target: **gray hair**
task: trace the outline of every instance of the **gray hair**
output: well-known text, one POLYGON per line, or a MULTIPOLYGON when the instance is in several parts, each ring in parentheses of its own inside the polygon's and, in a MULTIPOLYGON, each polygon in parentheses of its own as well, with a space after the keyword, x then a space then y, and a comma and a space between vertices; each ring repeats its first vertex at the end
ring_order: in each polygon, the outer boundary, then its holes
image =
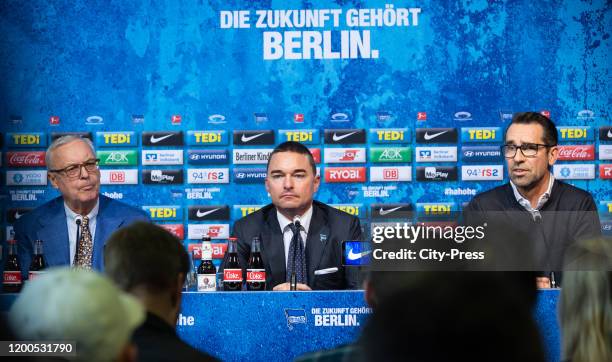
POLYGON ((94 146, 92 142, 89 138, 82 137, 77 135, 66 135, 58 138, 53 141, 46 151, 45 160, 48 170, 51 170, 51 159, 52 154, 57 148, 61 146, 72 142, 78 140, 82 141, 89 146, 92 151, 94 155, 96 154, 94 146))

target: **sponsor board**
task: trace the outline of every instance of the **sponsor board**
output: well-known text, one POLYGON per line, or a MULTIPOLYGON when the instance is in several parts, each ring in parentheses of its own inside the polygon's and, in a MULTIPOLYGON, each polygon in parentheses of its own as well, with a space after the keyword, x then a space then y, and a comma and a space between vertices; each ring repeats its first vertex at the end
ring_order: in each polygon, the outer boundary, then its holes
POLYGON ((278 130, 280 142, 291 141, 299 142, 306 145, 316 144, 320 144, 320 134, 318 129, 298 129, 294 130, 278 130))
POLYGON ((39 171, 6 171, 6 186, 43 186, 47 185, 47 170, 41 170, 39 171))
POLYGON ((157 170, 142 170, 142 176, 143 184, 183 184, 183 169, 159 169, 157 170))
POLYGON ((457 128, 416 128, 416 143, 456 143, 458 138, 457 128))
POLYGON ((503 135, 500 127, 465 127, 461 129, 461 139, 463 143, 493 142, 501 142, 503 135))
POLYGON ((29 133, 7 133, 6 137, 8 142, 6 142, 8 147, 47 147, 47 139, 45 133, 41 132, 33 132, 29 133))
POLYGON ((369 136, 370 142, 377 144, 386 144, 407 143, 411 142, 409 128, 390 128, 386 129, 382 128, 369 129, 369 136))
POLYGON ((188 177, 188 184, 222 184, 229 183, 229 168, 191 168, 187 169, 188 177))
POLYGON ((6 219, 7 217, 7 222, 11 224, 15 222, 20 219, 23 215, 27 214, 30 211, 34 209, 32 208, 13 208, 7 210, 6 219))
POLYGON ((599 140, 604 141, 612 141, 612 126, 605 126, 599 128, 599 140))
POLYGON ((325 182, 331 183, 358 182, 365 182, 366 178, 366 172, 365 167, 326 167, 325 170, 325 182))
POLYGON ((100 161, 99 166, 136 166, 138 158, 137 154, 137 150, 133 149, 134 150, 96 150, 97 157, 100 161))
POLYGON ((134 132, 96 132, 95 140, 98 147, 134 147, 138 146, 137 139, 134 132))
POLYGON ((267 164, 270 155, 273 149, 233 149, 233 164, 267 164))
POLYGON ((595 145, 558 145, 558 160, 562 161, 577 160, 595 160, 595 145))
POLYGON ((275 135, 274 130, 233 130, 233 141, 234 145, 275 145, 275 135))
POLYGON ((369 150, 369 156, 370 162, 375 163, 390 163, 401 162, 406 163, 411 161, 411 151, 412 151, 410 147, 371 147, 369 150))
POLYGON ((413 215, 413 209, 412 204, 408 203, 392 203, 388 204, 372 204, 370 207, 370 215, 372 219, 410 219, 413 215))
POLYGON ((362 218, 365 217, 365 210, 363 205, 361 204, 331 204, 328 206, 330 206, 347 213, 354 216, 362 218))
POLYGON ((416 176, 418 181, 457 181, 457 167, 455 166, 450 167, 430 166, 418 166, 417 169, 416 176))
POLYGON ((156 224, 159 226, 163 228, 172 234, 180 240, 183 240, 185 235, 184 229, 184 225, 182 224, 156 224))
POLYGON ((415 153, 416 155, 416 162, 457 162, 457 147, 416 147, 415 153))
POLYGON ((501 162, 503 159, 500 147, 496 146, 462 146, 461 149, 461 156, 463 162, 501 162))
POLYGON ((264 183, 267 175, 267 171, 265 167, 259 168, 233 168, 233 179, 234 183, 264 183))
POLYGON ((362 163, 366 162, 366 157, 365 148, 324 148, 324 160, 326 164, 333 163, 362 163))
POLYGON ((366 134, 364 129, 324 129, 324 144, 364 144, 366 141, 366 134))
POLYGON ((232 208, 232 218, 236 220, 248 215, 260 209, 266 205, 234 205, 232 208))
POLYGON ((9 167, 42 167, 46 166, 45 157, 46 151, 10 151, 6 153, 6 165, 9 167))
POLYGON ((553 173, 555 178, 563 180, 564 179, 595 179, 595 164, 554 164, 553 167, 553 173))
POLYGON ((599 174, 601 179, 612 179, 612 164, 600 164, 599 167, 599 174))
POLYGON ((369 169, 370 175, 369 180, 372 182, 399 182, 404 181, 404 182, 412 180, 412 166, 398 166, 394 167, 390 166, 378 166, 376 167, 370 167, 369 169))
POLYGON ((223 130, 201 130, 197 131, 187 131, 187 144, 191 146, 212 145, 228 145, 229 139, 227 131, 223 130))
POLYGON ((188 230, 188 234, 187 238, 190 239, 201 240, 203 236, 208 236, 212 239, 225 239, 229 238, 229 224, 188 224, 187 228, 188 230))
POLYGON ((197 150, 196 150, 188 150, 188 164, 196 165, 217 164, 225 164, 229 163, 229 154, 228 150, 224 149, 197 150))
POLYGON ((417 203, 416 206, 417 215, 419 218, 438 217, 449 217, 454 213, 458 211, 458 207, 456 203, 452 202, 446 203, 417 203))
POLYGON ((599 152, 599 160, 612 160, 612 145, 599 145, 598 154, 599 152))
POLYGON ((568 140, 575 141, 590 141, 594 140, 594 134, 592 126, 557 126, 558 137, 559 141, 564 141, 568 140))
POLYGON ((188 220, 193 221, 216 220, 229 220, 230 216, 230 208, 226 205, 195 205, 189 206, 188 213, 188 220))
POLYGON ((142 150, 142 165, 183 165, 183 150, 142 150))
POLYGON ((168 221, 183 220, 183 211, 182 206, 178 205, 157 205, 155 206, 142 206, 142 209, 150 216, 152 220, 157 221, 168 221))
POLYGON ((156 131, 152 132, 142 132, 142 146, 183 146, 183 131, 156 131))
POLYGON ((115 185, 119 184, 126 185, 133 185, 138 184, 138 169, 100 169, 100 183, 103 185, 115 185))
POLYGON ((480 181, 503 180, 503 165, 465 165, 461 167, 461 179, 464 181, 480 181))
POLYGON ((604 218, 608 219, 612 217, 612 201, 608 200, 604 200, 606 201, 600 201, 598 206, 598 210, 601 217, 604 218))

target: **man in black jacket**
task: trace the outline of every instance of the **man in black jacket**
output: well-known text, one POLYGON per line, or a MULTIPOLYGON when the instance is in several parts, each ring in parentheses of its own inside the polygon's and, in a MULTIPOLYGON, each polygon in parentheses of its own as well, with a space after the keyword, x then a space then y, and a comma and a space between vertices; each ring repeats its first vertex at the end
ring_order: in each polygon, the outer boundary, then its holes
POLYGON ((151 223, 138 222, 114 232, 106 244, 104 252, 106 274, 122 289, 138 299, 144 306, 147 312, 144 324, 135 330, 132 338, 138 349, 138 361, 217 361, 214 358, 193 348, 178 337, 175 328, 181 305, 182 286, 189 269, 189 257, 180 241, 164 229, 151 223))
MULTIPOLYGON (((595 237, 601 235, 601 228, 596 206, 592 196, 587 192, 555 179, 549 170, 556 161, 558 156, 556 127, 550 119, 536 112, 516 113, 506 132, 502 153, 506 159, 510 182, 475 196, 464 210, 466 222, 472 224, 487 221, 494 228, 489 228, 490 237, 513 245, 515 267, 521 266, 544 270, 561 270, 566 252, 579 239, 595 237), (531 257, 533 258, 533 265, 517 265, 531 257), (525 237, 529 240, 524 245, 530 250, 520 249, 520 243, 525 237)), ((542 278, 538 278, 538 285, 543 288, 550 285, 550 276, 547 272, 542 278)))
POLYGON ((306 147, 296 142, 286 142, 277 146, 270 155, 267 168, 266 188, 272 200, 271 204, 237 221, 234 225, 234 234, 238 239, 238 252, 241 265, 245 269, 249 254, 253 237, 259 237, 261 241, 261 251, 266 273, 266 285, 268 289, 279 290, 289 290, 291 275, 295 271, 297 282, 297 290, 326 289, 360 289, 359 270, 342 267, 342 240, 361 240, 362 234, 359 219, 353 216, 313 200, 313 195, 318 189, 320 181, 312 155, 306 147))

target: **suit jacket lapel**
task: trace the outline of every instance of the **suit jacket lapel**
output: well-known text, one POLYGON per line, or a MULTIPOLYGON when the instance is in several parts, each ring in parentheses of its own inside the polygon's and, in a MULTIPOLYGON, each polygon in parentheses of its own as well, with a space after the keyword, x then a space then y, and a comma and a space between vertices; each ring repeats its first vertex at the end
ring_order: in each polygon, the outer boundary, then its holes
POLYGON ((328 240, 329 230, 327 219, 324 211, 313 202, 313 213, 308 232, 306 244, 306 249, 308 272, 308 280, 310 284, 314 279, 314 271, 319 269, 319 265, 328 240))
POLYGON ((275 208, 270 208, 270 209, 265 217, 265 221, 261 236, 263 253, 266 257, 265 261, 268 265, 272 277, 272 281, 276 284, 283 282, 286 278, 286 266, 283 237, 277 217, 275 208))
POLYGON ((123 220, 121 217, 113 215, 113 211, 108 209, 109 207, 110 200, 102 195, 100 195, 100 201, 98 214, 96 218, 96 228, 94 240, 94 249, 92 263, 95 270, 103 270, 103 252, 105 243, 112 233, 120 227, 123 220))
POLYGON ((61 196, 50 210, 50 213, 43 219, 39 220, 41 227, 36 233, 38 239, 43 240, 43 244, 46 260, 51 265, 70 265, 70 252, 68 232, 66 217, 63 200, 61 196))

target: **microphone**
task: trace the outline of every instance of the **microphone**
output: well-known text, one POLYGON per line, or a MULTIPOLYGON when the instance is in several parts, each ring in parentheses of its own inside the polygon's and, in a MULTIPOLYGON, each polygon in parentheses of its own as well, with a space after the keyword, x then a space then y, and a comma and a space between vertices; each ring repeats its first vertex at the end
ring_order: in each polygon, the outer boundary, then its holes
POLYGON ((292 238, 295 238, 296 242, 293 253, 292 258, 292 267, 290 279, 290 291, 296 291, 297 289, 296 262, 296 256, 298 247, 297 242, 299 242, 299 235, 301 226, 300 221, 301 219, 299 215, 295 215, 293 219, 293 223, 296 231, 292 238))

